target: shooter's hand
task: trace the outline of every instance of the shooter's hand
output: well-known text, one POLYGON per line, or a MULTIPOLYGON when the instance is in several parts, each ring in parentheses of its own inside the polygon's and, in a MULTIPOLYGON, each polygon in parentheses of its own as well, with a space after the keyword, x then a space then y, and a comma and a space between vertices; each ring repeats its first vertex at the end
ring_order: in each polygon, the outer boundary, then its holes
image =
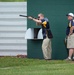
POLYGON ((30 16, 27 18, 32 20, 34 18, 30 16))

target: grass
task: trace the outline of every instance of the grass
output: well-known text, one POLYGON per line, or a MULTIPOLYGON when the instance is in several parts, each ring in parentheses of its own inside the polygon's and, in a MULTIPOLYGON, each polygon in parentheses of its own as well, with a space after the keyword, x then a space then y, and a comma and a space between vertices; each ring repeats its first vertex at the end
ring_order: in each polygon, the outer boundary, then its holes
POLYGON ((68 61, 58 60, 53 60, 49 61, 36 59, 21 58, 9 57, 0 57, 0 75, 73 75, 74 73, 74 62, 72 61, 73 62, 68 61))

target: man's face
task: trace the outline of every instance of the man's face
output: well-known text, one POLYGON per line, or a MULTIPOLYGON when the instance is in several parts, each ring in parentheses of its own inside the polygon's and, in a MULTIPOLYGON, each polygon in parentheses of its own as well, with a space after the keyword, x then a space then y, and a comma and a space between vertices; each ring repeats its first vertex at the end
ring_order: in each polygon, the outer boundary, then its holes
POLYGON ((68 20, 72 20, 74 18, 71 16, 67 16, 68 20))
POLYGON ((43 16, 39 14, 38 17, 39 20, 42 20, 44 17, 43 16))

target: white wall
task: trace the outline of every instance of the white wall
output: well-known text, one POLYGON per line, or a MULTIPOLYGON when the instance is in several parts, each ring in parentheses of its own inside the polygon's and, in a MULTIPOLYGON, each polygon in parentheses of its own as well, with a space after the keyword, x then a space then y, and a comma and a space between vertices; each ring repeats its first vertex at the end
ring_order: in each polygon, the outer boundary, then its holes
POLYGON ((25 32, 27 29, 27 19, 25 18, 20 17, 19 15, 22 14, 27 15, 27 2, 0 2, 0 56, 3 56, 1 55, 6 56, 15 56, 19 54, 22 54, 27 55, 27 40, 25 40, 25 32))

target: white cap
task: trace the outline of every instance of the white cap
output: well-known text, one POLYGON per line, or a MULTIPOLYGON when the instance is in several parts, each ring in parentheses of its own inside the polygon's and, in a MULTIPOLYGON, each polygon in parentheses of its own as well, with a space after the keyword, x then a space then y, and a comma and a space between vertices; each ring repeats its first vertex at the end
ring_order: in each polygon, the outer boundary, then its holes
POLYGON ((74 14, 73 13, 69 13, 65 16, 70 16, 74 17, 74 14))

